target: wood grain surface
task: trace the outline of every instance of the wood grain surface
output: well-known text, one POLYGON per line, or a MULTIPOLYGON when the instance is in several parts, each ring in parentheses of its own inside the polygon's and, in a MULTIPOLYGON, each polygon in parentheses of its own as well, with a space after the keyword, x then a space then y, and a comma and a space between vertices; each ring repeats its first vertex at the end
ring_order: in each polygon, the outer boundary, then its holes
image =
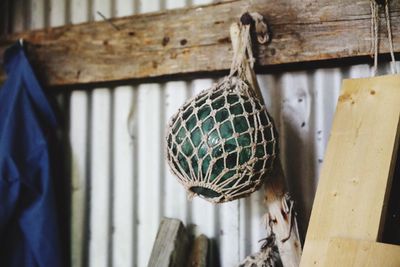
MULTIPOLYGON (((254 46, 259 68, 279 64, 371 55, 370 17, 370 0, 355 1, 349 0, 287 0, 275 1, 257 0, 251 1, 235 0, 223 1, 203 6, 111 19, 119 30, 104 21, 79 24, 0 36, 0 52, 19 38, 25 39, 29 56, 42 83, 47 86, 56 86, 105 82, 154 77, 169 75, 227 70, 230 66, 232 54, 229 33, 229 25, 240 17, 244 11, 258 12, 265 16, 269 24, 272 38, 270 44, 254 46)), ((391 17, 393 29, 395 51, 400 50, 400 1, 391 1, 391 17)), ((384 15, 381 11, 381 33, 380 52, 388 52, 384 15)))
POLYGON ((398 149, 400 129, 399 125, 400 109, 400 75, 389 75, 372 78, 354 79, 344 80, 323 165, 314 202, 300 266, 328 266, 324 264, 330 238, 341 237, 371 241, 380 241, 386 215, 386 211, 398 149))
POLYGON ((380 243, 369 241, 356 240, 340 238, 334 238, 329 242, 327 258, 324 265, 326 267, 348 266, 357 267, 374 267, 379 266, 392 267, 396 267, 400 266, 400 246, 380 243))

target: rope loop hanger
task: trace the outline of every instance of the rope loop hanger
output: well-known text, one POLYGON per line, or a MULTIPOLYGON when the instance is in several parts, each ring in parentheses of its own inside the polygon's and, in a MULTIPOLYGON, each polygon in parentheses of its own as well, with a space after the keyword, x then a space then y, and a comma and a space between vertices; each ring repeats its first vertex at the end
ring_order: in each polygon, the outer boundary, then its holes
POLYGON ((238 77, 243 77, 243 72, 246 67, 250 67, 251 69, 254 67, 255 59, 253 55, 252 46, 252 42, 251 29, 254 28, 255 37, 259 44, 266 44, 270 39, 269 31, 268 26, 263 16, 256 12, 248 13, 250 12, 246 12, 241 15, 240 19, 239 32, 238 34, 231 34, 232 43, 233 49, 233 57, 230 70, 230 76, 234 75, 237 72, 238 77))
POLYGON ((394 52, 393 40, 391 24, 390 11, 390 0, 370 0, 371 16, 371 36, 372 34, 371 43, 371 49, 373 52, 374 61, 374 65, 372 69, 372 76, 376 76, 378 67, 379 42, 379 23, 380 19, 379 14, 380 7, 384 6, 385 10, 384 15, 385 13, 385 18, 387 29, 389 46, 391 58, 391 73, 394 74, 398 73, 394 52))

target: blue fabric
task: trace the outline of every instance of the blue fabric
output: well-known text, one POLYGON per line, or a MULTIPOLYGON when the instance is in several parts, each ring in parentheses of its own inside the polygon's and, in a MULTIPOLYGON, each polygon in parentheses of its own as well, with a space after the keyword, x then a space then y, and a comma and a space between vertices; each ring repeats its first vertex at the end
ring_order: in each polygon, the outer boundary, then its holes
POLYGON ((7 73, 7 79, 0 90, 0 267, 56 267, 61 266, 61 260, 60 241, 57 222, 55 200, 49 160, 48 145, 46 138, 46 132, 55 129, 56 125, 55 117, 47 100, 34 75, 23 49, 18 43, 6 50, 4 57, 4 66, 7 73))

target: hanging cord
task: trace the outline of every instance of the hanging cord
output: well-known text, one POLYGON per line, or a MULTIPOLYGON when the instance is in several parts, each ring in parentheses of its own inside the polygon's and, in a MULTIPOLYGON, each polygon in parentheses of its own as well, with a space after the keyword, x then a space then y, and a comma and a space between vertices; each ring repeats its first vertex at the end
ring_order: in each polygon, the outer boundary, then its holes
POLYGON ((231 65, 229 77, 233 76, 235 74, 242 78, 245 72, 245 61, 247 60, 246 53, 247 53, 251 67, 254 65, 254 60, 252 52, 251 44, 250 31, 250 25, 244 25, 240 24, 240 28, 237 45, 233 52, 234 53, 233 58, 231 65))
POLYGON ((370 0, 371 12, 371 36, 372 34, 371 43, 371 49, 373 52, 374 61, 374 65, 372 69, 372 76, 376 76, 377 72, 378 64, 378 49, 379 45, 378 20, 379 13, 378 15, 378 8, 377 4, 374 0, 370 0))
MULTIPOLYGON (((376 76, 378 67, 378 62, 379 40, 379 6, 375 0, 370 0, 371 14, 371 33, 372 37, 371 40, 371 49, 374 53, 373 58, 374 56, 374 65, 372 69, 372 76, 376 76)), ((385 0, 385 17, 387 28, 389 45, 391 58, 391 73, 394 74, 398 73, 394 53, 393 40, 390 19, 390 12, 389 1, 385 0)))
POLYGON ((389 43, 390 48, 391 62, 391 68, 392 74, 394 74, 398 73, 394 52, 393 42, 391 26, 390 11, 389 1, 387 0, 385 0, 385 18, 387 27, 389 43))

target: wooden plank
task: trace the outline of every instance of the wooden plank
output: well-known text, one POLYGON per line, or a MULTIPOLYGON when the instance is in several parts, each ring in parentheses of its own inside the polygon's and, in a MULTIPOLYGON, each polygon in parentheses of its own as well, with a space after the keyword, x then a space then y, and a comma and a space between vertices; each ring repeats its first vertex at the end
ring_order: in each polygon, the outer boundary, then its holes
MULTIPOLYGON (((256 54, 260 66, 264 66, 287 63, 369 55, 371 50, 370 37, 370 7, 369 0, 358 1, 346 0, 323 0, 319 1, 309 0, 291 0, 273 1, 255 0, 250 2, 245 0, 235 0, 214 3, 205 6, 124 17, 111 20, 120 30, 116 30, 107 22, 102 21, 20 33, 0 37, 0 52, 19 38, 24 38, 29 42, 28 53, 43 84, 49 86, 57 86, 164 76, 165 75, 209 72, 229 69, 231 60, 231 50, 229 36, 229 25, 237 20, 244 10, 257 11, 267 17, 272 33, 272 40, 270 44, 259 46, 256 54)), ((391 1, 391 11, 395 51, 400 51, 400 1, 391 1)), ((380 41, 381 52, 388 52, 388 42, 380 41)), ((381 30, 381 39, 385 40, 386 31, 381 30)))
POLYGON ((400 246, 386 244, 373 242, 339 238, 334 238, 329 242, 327 259, 324 265, 326 267, 346 266, 359 267, 374 267, 379 266, 392 267, 396 267, 400 266, 400 246))
POLYGON ((187 266, 190 267, 207 267, 208 254, 209 244, 208 238, 204 235, 203 234, 199 236, 194 240, 194 242, 189 259, 187 266))
POLYGON ((187 261, 189 243, 189 239, 188 234, 186 230, 181 221, 174 219, 170 219, 164 218, 161 222, 159 228, 148 265, 146 265, 150 267, 155 266, 160 267, 164 267, 185 266, 187 261))
POLYGON ((379 241, 385 216, 385 209, 397 152, 398 144, 400 105, 400 75, 390 75, 373 78, 344 80, 332 129, 315 199, 301 262, 301 266, 323 266, 330 237, 338 236, 373 241, 379 241))

